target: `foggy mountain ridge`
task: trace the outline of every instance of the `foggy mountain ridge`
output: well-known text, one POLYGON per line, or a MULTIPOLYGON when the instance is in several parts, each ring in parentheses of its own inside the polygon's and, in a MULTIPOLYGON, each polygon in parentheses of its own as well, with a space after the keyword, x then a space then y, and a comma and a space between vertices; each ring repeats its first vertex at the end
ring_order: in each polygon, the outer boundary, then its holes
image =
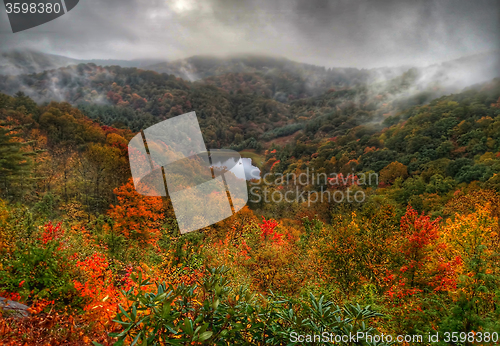
POLYGON ((228 73, 259 73, 268 74, 280 70, 295 74, 303 79, 327 79, 334 74, 339 79, 349 79, 346 86, 367 83, 371 84, 396 78, 412 68, 416 68, 423 79, 432 78, 441 80, 448 83, 454 80, 467 78, 475 81, 471 83, 465 81, 466 85, 487 80, 499 74, 499 63, 500 51, 494 51, 466 56, 453 60, 421 67, 417 67, 410 65, 380 67, 368 69, 359 69, 355 67, 343 67, 331 68, 293 61, 283 57, 249 54, 235 54, 225 57, 221 57, 206 55, 195 55, 187 58, 170 61, 164 61, 157 59, 122 60, 116 59, 76 59, 63 56, 44 53, 38 51, 25 49, 0 52, 0 74, 9 75, 32 74, 80 63, 93 63, 99 66, 109 66, 134 67, 174 75, 188 81, 195 81, 228 73), (477 78, 470 77, 475 74, 477 78))
POLYGON ((380 67, 368 69, 360 69, 353 67, 336 67, 330 68, 298 62, 285 58, 251 54, 238 54, 222 57, 203 55, 196 55, 188 58, 154 64, 143 67, 157 72, 171 74, 191 82, 199 81, 217 85, 211 81, 229 73, 236 74, 260 74, 265 77, 270 76, 274 77, 280 74, 285 74, 285 78, 291 77, 305 84, 309 92, 309 96, 317 96, 332 88, 350 88, 361 85, 375 85, 379 83, 384 84, 403 75, 410 70, 415 72, 414 89, 419 90, 431 89, 440 90, 440 95, 456 92, 468 86, 490 80, 500 75, 499 61, 500 51, 491 51, 462 57, 452 60, 425 66, 413 66, 409 65, 380 67))
MULTIPOLYGON (((433 98, 460 91, 466 87, 498 77, 498 51, 469 56, 425 67, 398 66, 369 69, 345 68, 329 68, 296 62, 285 58, 245 54, 234 55, 224 58, 212 56, 195 56, 170 62, 148 64, 149 60, 80 60, 32 51, 15 51, 1 54, 0 71, 37 71, 43 69, 43 75, 20 74, 0 77, 0 91, 11 94, 21 90, 38 102, 61 101, 75 102, 66 95, 77 95, 76 86, 91 85, 84 79, 93 78, 97 75, 99 79, 112 79, 116 69, 99 67, 103 65, 110 64, 126 68, 139 66, 141 70, 170 74, 187 81, 210 85, 229 92, 255 93, 273 98, 277 101, 287 103, 296 99, 319 96, 333 90, 368 88, 367 92, 372 96, 381 95, 388 102, 407 99, 427 92, 424 103, 433 98), (56 65, 73 65, 63 68, 54 68, 56 65), (87 61, 96 65, 78 65, 87 61), (15 64, 11 63, 14 58, 15 64)), ((99 95, 92 97, 93 103, 108 104, 107 95, 99 95)), ((115 80, 122 84, 128 84, 127 79, 115 80)))
POLYGON ((86 60, 70 58, 65 56, 49 54, 33 50, 24 49, 22 50, 0 51, 0 75, 17 75, 39 73, 44 71, 57 69, 63 67, 85 63, 93 63, 100 66, 110 66, 115 65, 123 67, 132 67, 143 68, 146 66, 160 62, 162 60, 156 59, 119 60, 115 59, 94 59, 86 60))

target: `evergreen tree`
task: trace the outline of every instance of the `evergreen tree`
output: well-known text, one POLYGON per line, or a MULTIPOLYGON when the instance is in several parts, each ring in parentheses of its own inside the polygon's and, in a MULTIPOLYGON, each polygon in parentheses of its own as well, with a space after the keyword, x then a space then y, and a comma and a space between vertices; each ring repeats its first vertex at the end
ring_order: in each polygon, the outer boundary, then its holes
POLYGON ((31 161, 29 156, 33 154, 32 152, 23 152, 22 147, 28 143, 17 142, 16 137, 17 131, 20 127, 13 127, 12 124, 4 121, 0 121, 0 192, 2 197, 12 199, 20 196, 27 186, 27 181, 31 166, 31 161))

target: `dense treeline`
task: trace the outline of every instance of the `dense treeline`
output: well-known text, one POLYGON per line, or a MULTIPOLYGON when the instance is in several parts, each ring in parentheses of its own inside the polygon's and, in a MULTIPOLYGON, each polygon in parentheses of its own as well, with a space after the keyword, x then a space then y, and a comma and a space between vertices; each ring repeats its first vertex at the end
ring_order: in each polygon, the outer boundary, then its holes
MULTIPOLYGON (((380 174, 380 182, 385 186, 394 184, 396 201, 405 204, 410 202, 419 211, 438 211, 452 192, 468 183, 475 181, 485 188, 499 189, 500 152, 500 101, 500 80, 490 82, 461 93, 439 98, 425 105, 415 106, 386 117, 382 124, 363 124, 349 123, 344 125, 350 129, 342 131, 342 126, 335 125, 346 120, 346 111, 341 110, 324 117, 318 117, 306 125, 302 133, 297 135, 294 143, 281 147, 274 146, 267 150, 265 171, 292 173, 305 172, 307 167, 326 174, 341 173, 345 175, 350 173, 373 172, 380 174)), ((351 119, 359 119, 364 111, 353 108, 355 115, 351 119)), ((325 189, 328 183, 322 182, 325 189)))
POLYGON ((257 72, 238 74, 220 72, 216 75, 194 83, 188 82, 170 74, 132 68, 123 68, 118 66, 102 67, 91 64, 82 64, 36 74, 17 76, 0 76, 0 90, 12 95, 21 90, 39 103, 54 100, 68 102, 79 107, 86 116, 117 128, 124 127, 136 131, 153 123, 195 110, 209 147, 228 147, 258 149, 256 141, 268 141, 278 137, 287 136, 303 128, 314 130, 326 123, 320 131, 327 132, 333 129, 342 133, 355 126, 368 122, 379 122, 389 115, 414 104, 422 104, 440 92, 435 86, 432 92, 427 89, 416 91, 415 86, 419 74, 414 70, 410 70, 402 75, 377 84, 367 85, 371 78, 367 72, 345 70, 337 75, 314 66, 304 69, 314 72, 317 82, 326 82, 325 88, 309 87, 310 81, 301 78, 301 73, 288 71, 286 66, 276 66, 274 72, 261 73, 259 68, 257 72), (367 73, 359 82, 350 73, 367 73), (349 79, 349 84, 342 83, 349 79))
POLYGON ((3 154, 2 173, 3 187, 1 197, 6 200, 23 201, 35 204, 41 210, 59 207, 93 213, 105 211, 114 199, 113 189, 125 183, 130 175, 128 160, 127 145, 133 134, 130 130, 120 130, 106 126, 101 126, 87 118, 78 110, 65 103, 52 103, 40 107, 22 93, 18 93, 15 97, 0 94, 0 118, 2 122, 2 140, 8 143, 3 154), (30 166, 29 171, 21 167, 30 166))
POLYGON ((237 55, 232 57, 222 58, 206 56, 195 56, 185 59, 148 66, 149 69, 162 73, 172 74, 186 80, 200 80, 204 83, 213 84, 229 92, 251 92, 264 93, 270 97, 284 101, 313 96, 321 94, 331 88, 346 88, 370 82, 379 74, 390 75, 398 73, 389 69, 382 71, 361 70, 354 68, 330 68, 295 62, 287 59, 253 55, 237 55))
POLYGON ((210 147, 219 147, 237 144, 252 138, 257 138, 264 132, 284 125, 291 121, 290 114, 286 105, 262 95, 238 94, 231 95, 212 86, 186 82, 174 76, 132 68, 123 68, 116 66, 104 68, 89 64, 81 64, 39 74, 12 77, 8 76, 0 76, 0 90, 12 95, 20 90, 39 102, 50 100, 65 101, 75 105, 80 105, 80 109, 88 116, 116 127, 127 126, 134 130, 147 127, 155 118, 156 122, 195 110, 207 141, 210 147))

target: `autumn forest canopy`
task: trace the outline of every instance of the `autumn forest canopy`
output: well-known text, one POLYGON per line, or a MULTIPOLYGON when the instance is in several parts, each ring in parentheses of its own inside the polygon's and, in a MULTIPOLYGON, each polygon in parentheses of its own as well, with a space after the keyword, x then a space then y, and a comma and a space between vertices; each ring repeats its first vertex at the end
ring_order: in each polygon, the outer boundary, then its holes
MULTIPOLYGON (((450 77, 466 66, 484 66, 493 56, 486 54, 427 68, 389 68, 379 69, 327 68, 267 56, 239 55, 227 59, 202 56, 138 67, 54 61, 44 61, 44 71, 18 66, 20 74, 0 74, 0 298, 24 305, 21 311, 0 305, 0 339, 7 345, 304 345, 289 338, 292 333, 305 335, 364 333, 372 335, 426 335, 440 333, 439 345, 469 345, 480 336, 486 345, 500 334, 500 76, 492 74, 480 82, 463 85, 450 77), (234 149, 253 162, 268 179, 247 181, 249 191, 265 191, 270 196, 295 189, 299 192, 358 192, 364 200, 270 201, 249 198, 248 205, 229 219, 181 236, 170 197, 143 196, 134 189, 127 144, 139 131, 164 120, 195 110, 208 149, 234 149), (297 187, 281 182, 279 177, 309 175, 311 179, 297 187), (312 175, 343 177, 338 181, 315 179, 312 175), (456 333, 458 341, 446 342, 445 333, 456 333), (372 174, 378 179, 361 183, 359 177, 372 174)), ((362 340, 351 345, 390 345, 362 340)), ((328 342, 313 340, 319 346, 328 342)))

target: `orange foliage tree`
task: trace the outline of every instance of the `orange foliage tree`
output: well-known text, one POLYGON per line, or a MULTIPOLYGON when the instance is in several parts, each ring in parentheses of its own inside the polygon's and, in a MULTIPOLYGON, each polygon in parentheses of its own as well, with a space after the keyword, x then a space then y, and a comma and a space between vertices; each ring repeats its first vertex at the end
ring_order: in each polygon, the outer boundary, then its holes
POLYGON ((400 227, 401 233, 393 240, 393 248, 399 260, 400 266, 393 271, 389 271, 385 279, 389 285, 388 296, 392 299, 399 299, 412 296, 420 292, 432 290, 442 290, 455 285, 455 273, 453 269, 456 265, 461 263, 460 259, 454 259, 447 262, 443 262, 443 257, 441 253, 444 245, 439 242, 440 236, 439 224, 440 218, 432 221, 428 215, 420 215, 409 205, 405 214, 401 219, 400 227))
MULTIPOLYGON (((120 295, 118 290, 113 283, 113 276, 107 260, 103 254, 95 253, 81 261, 77 261, 76 266, 82 273, 82 280, 74 280, 74 285, 81 296, 87 299, 87 303, 83 309, 91 319, 103 322, 109 322, 116 312, 120 295)), ((131 282, 127 281, 125 289, 130 289, 131 282)))
POLYGON ((140 244, 155 244, 161 235, 160 231, 164 217, 165 208, 161 197, 154 197, 141 195, 135 189, 131 178, 126 184, 114 190, 118 200, 118 204, 111 207, 107 214, 113 219, 112 231, 122 235, 129 239, 137 240, 140 244))
POLYGON ((431 222, 429 215, 420 215, 410 206, 408 206, 406 213, 402 218, 400 227, 403 235, 403 241, 400 249, 405 259, 405 265, 400 269, 405 273, 411 288, 419 284, 417 283, 424 283, 425 279, 422 273, 427 263, 431 260, 430 253, 433 249, 439 236, 438 229, 439 218, 431 222))

